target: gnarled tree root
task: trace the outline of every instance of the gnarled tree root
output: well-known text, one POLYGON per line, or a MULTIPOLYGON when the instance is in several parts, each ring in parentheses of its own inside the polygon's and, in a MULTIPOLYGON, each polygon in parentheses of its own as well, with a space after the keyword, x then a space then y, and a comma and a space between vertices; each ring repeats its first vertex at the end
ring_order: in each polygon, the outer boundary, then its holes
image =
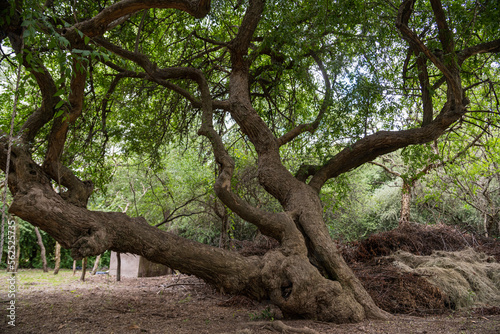
POLYGON ((306 327, 302 328, 298 328, 289 326, 283 323, 282 321, 276 320, 277 321, 263 322, 256 322, 248 323, 249 326, 260 326, 263 328, 275 331, 279 333, 289 333, 310 334, 320 334, 317 331, 306 327))

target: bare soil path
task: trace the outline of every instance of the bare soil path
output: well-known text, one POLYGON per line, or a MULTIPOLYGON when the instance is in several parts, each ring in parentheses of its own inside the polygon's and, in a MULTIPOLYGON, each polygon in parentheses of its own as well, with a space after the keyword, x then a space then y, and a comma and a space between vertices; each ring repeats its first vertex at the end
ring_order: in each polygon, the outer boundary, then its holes
MULTIPOLYGON (((16 327, 9 326, 6 317, 8 303, 6 273, 0 274, 0 295, 2 319, 0 326, 0 333, 42 334, 47 333, 172 333, 180 334, 185 333, 277 333, 270 325, 269 317, 274 314, 275 321, 279 319, 279 312, 264 303, 257 304, 241 297, 233 297, 220 294, 193 276, 176 275, 148 278, 123 278, 121 283, 106 275, 88 275, 86 281, 82 282, 69 271, 61 271, 57 278, 51 273, 45 274, 38 270, 33 270, 19 273, 17 279, 18 292, 16 298, 16 327)), ((284 324, 298 329, 306 327, 319 333, 458 333, 468 333, 487 334, 500 333, 500 315, 490 315, 469 311, 429 317, 395 316, 391 321, 367 321, 362 323, 338 325, 307 320, 282 320, 284 324)))

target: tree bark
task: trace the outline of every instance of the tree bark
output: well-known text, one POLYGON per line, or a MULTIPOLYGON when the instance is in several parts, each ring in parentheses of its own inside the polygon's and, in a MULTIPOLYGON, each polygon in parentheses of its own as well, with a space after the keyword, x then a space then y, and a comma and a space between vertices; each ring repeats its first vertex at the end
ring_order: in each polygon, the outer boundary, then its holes
POLYGON ((46 256, 46 252, 45 247, 43 243, 42 237, 38 229, 38 227, 35 227, 35 232, 37 237, 37 241, 41 251, 41 258, 43 266, 43 270, 44 272, 48 272, 46 256))
POLYGON ((75 259, 73 262, 73 277, 76 273, 76 265, 77 263, 75 259))
POLYGON ((56 241, 55 250, 55 258, 54 275, 56 275, 58 274, 60 269, 61 253, 61 247, 60 243, 56 241))

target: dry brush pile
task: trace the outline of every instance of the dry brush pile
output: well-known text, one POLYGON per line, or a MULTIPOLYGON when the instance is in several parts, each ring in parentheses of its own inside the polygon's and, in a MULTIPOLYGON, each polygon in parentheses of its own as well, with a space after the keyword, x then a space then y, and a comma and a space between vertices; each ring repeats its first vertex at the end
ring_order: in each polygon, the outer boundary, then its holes
POLYGON ((394 230, 373 235, 368 239, 344 245, 339 245, 345 258, 379 307, 392 313, 417 314, 434 314, 471 306, 481 307, 483 312, 499 313, 500 295, 500 241, 490 238, 463 233, 456 229, 445 225, 422 225, 406 224, 394 230))

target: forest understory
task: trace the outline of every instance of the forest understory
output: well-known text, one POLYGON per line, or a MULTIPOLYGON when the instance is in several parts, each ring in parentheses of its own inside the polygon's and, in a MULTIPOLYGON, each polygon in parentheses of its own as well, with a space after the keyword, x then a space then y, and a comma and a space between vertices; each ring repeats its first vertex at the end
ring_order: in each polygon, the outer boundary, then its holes
MULTIPOLYGON (((49 279, 27 282, 19 281, 15 327, 7 326, 4 316, 0 329, 2 333, 267 333, 275 332, 322 333, 498 333, 500 322, 500 245, 498 240, 465 234, 449 226, 406 225, 389 232, 379 233, 359 242, 339 245, 347 261, 379 307, 393 314, 394 318, 387 321, 365 321, 360 323, 340 325, 310 320, 284 319, 278 309, 265 301, 258 303, 241 296, 223 295, 196 277, 181 274, 149 278, 124 278, 119 282, 107 275, 88 275, 84 283, 69 271, 59 273, 68 277, 63 284, 52 284, 49 279)), ((248 254, 266 251, 254 245, 246 244, 239 250, 248 254)), ((7 300, 3 284, 0 301, 7 300)))

